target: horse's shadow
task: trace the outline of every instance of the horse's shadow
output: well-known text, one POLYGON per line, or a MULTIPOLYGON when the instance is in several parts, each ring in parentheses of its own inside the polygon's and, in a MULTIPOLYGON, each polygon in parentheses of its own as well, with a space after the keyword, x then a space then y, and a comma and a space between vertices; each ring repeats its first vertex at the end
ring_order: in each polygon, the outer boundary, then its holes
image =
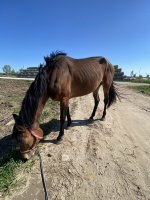
POLYGON ((72 120, 72 122, 70 126, 71 127, 82 126, 86 126, 92 124, 96 121, 101 120, 99 119, 91 119, 93 120, 89 119, 85 119, 81 120, 72 120))
MULTIPOLYGON (((50 140, 45 138, 46 136, 51 134, 52 132, 54 133, 58 133, 59 131, 60 124, 60 120, 54 119, 51 120, 45 123, 41 124, 40 125, 44 133, 44 139, 40 141, 42 142, 40 143, 52 143, 57 144, 56 139, 50 140)), ((11 134, 0 139, 0 158, 2 158, 6 155, 15 150, 16 150, 16 146, 17 144, 15 140, 15 139, 12 138, 11 134)), ((68 129, 71 129, 72 127, 81 126, 85 126, 91 124, 97 120, 92 120, 84 119, 82 120, 72 120, 72 122, 68 129)), ((67 130, 67 126, 65 122, 65 126, 67 130)))
MULTIPOLYGON (((43 128, 44 135, 44 139, 40 141, 42 142, 40 143, 50 143, 57 144, 57 143, 56 139, 51 139, 53 140, 47 139, 45 139, 46 136, 51 134, 51 132, 56 133, 54 132, 58 133, 60 128, 60 120, 54 119, 46 123, 42 124, 41 125, 42 130, 43 128)), ((67 126, 67 122, 65 122, 65 129, 67 129, 71 130, 72 127, 81 126, 86 126, 91 124, 95 121, 99 120, 101 119, 96 119, 92 120, 88 119, 84 119, 82 120, 72 120, 72 122, 70 126, 68 128, 67 126)))
MULTIPOLYGON (((11 154, 13 158, 15 158, 14 156, 14 152, 17 152, 16 147, 17 147, 17 143, 15 139, 11 137, 13 136, 12 135, 10 132, 10 135, 4 136, 4 137, 0 139, 0 158, 2 159, 8 155, 9 155, 10 158, 11 154)), ((54 119, 50 120, 49 122, 45 123, 44 123, 40 125, 44 132, 44 136, 50 134, 53 130, 57 131, 57 126, 58 120, 54 119)), ((20 159, 19 157, 18 159, 20 159)))
POLYGON ((7 156, 10 152, 14 151, 16 142, 13 140, 11 135, 8 135, 0 139, 0 158, 3 158, 6 154, 7 156))

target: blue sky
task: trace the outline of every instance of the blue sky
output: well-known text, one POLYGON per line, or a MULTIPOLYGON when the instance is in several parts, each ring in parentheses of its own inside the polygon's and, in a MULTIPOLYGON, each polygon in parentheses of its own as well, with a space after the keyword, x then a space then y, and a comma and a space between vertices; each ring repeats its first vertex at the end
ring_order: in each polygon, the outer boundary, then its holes
POLYGON ((118 64, 128 76, 132 70, 139 75, 139 73, 143 75, 150 74, 150 0, 4 0, 0 0, 0 72, 5 64, 9 64, 13 68, 17 70, 23 67, 36 66, 44 62, 43 57, 56 50, 62 50, 72 57, 79 58, 93 56, 104 56, 108 58, 112 64, 118 64))

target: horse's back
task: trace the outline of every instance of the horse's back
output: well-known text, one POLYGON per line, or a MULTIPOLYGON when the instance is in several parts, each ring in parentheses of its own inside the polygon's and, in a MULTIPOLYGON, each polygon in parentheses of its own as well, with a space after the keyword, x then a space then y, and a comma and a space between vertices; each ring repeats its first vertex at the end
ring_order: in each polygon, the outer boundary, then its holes
POLYGON ((66 56, 60 56, 58 61, 59 61, 53 70, 51 74, 50 80, 50 84, 51 98, 58 100, 64 96, 68 97, 69 98, 81 96, 88 94, 95 91, 101 83, 103 80, 106 70, 107 65, 107 61, 105 58, 101 57, 92 57, 81 59, 76 59, 66 56))
POLYGON ((82 96, 90 93, 97 89, 97 88, 100 84, 104 75, 105 67, 104 65, 100 64, 100 61, 101 57, 89 57, 91 58, 79 59, 71 59, 70 65, 68 65, 69 70, 71 74, 71 97, 73 97, 82 96))

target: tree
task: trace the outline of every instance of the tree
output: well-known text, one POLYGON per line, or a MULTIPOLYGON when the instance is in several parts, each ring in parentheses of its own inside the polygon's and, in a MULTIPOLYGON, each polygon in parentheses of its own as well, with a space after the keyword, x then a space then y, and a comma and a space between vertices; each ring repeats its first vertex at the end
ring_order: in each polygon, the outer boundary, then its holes
POLYGON ((149 79, 150 77, 150 75, 148 74, 146 74, 146 78, 149 79))
POLYGON ((4 65, 3 69, 2 67, 4 73, 8 75, 9 74, 11 73, 11 69, 10 65, 4 65))
POLYGON ((132 70, 130 74, 131 77, 135 76, 134 75, 134 71, 132 70))
POLYGON ((22 67, 21 69, 19 69, 18 73, 21 74, 25 71, 24 70, 22 67))
POLYGON ((14 69, 11 70, 11 75, 16 75, 16 73, 14 69))
POLYGON ((136 78, 136 73, 132 76, 135 78, 136 78))

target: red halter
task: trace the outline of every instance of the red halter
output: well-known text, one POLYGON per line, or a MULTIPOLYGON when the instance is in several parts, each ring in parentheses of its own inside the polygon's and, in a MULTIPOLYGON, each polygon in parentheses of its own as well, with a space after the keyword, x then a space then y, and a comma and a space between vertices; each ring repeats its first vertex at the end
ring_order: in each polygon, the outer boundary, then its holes
POLYGON ((27 153, 31 151, 34 151, 36 148, 36 146, 35 146, 37 142, 39 142, 43 137, 42 136, 38 136, 32 129, 28 129, 28 130, 34 138, 35 139, 33 143, 33 144, 29 150, 23 151, 20 150, 21 153, 23 154, 27 153))
POLYGON ((38 141, 42 139, 43 137, 42 136, 38 136, 32 129, 29 129, 29 131, 31 134, 31 135, 35 137, 36 141, 38 141))

